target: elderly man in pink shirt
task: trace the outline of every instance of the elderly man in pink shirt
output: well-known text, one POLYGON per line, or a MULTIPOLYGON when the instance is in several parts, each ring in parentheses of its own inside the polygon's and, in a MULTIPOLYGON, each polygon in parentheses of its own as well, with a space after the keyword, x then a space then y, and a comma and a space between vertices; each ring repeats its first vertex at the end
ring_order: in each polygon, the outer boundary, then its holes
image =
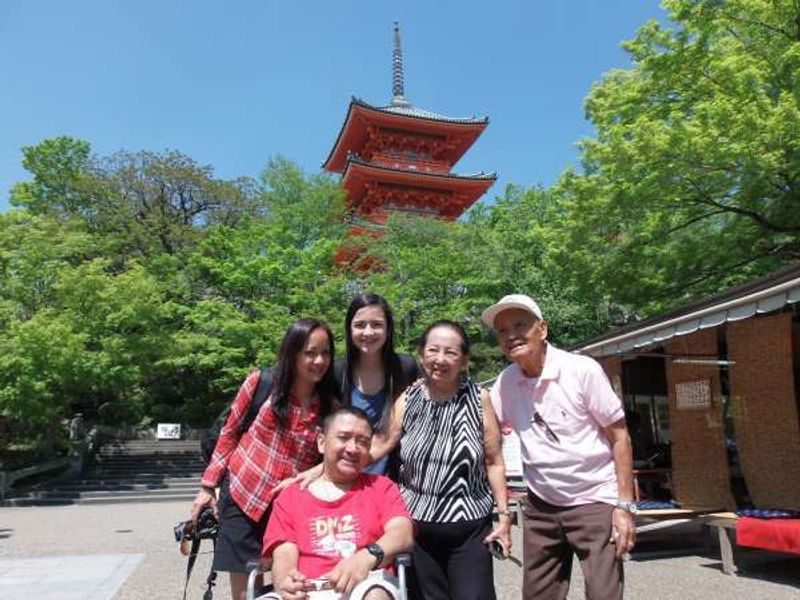
POLYGON ((523 510, 523 600, 564 599, 569 588, 573 554, 578 555, 586 584, 586 595, 589 600, 623 598, 622 556, 633 548, 635 537, 631 443, 625 423, 623 407, 599 364, 591 358, 563 351, 547 342, 548 326, 536 301, 522 294, 511 294, 483 312, 482 320, 495 331, 500 347, 511 364, 499 376, 491 392, 492 403, 504 427, 511 427, 520 436, 524 476, 528 491, 523 510))

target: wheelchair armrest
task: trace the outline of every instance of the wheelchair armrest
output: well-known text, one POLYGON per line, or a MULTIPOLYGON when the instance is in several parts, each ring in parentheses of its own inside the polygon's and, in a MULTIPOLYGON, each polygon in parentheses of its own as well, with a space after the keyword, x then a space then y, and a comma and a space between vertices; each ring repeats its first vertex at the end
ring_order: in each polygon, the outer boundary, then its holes
POLYGON ((411 554, 406 552, 395 555, 395 563, 399 566, 407 567, 411 565, 411 554))
POLYGON ((261 558, 257 559, 252 559, 246 562, 246 569, 249 574, 252 570, 256 570, 260 573, 265 573, 271 569, 272 559, 270 558, 261 558))
POLYGON ((256 582, 257 578, 271 569, 272 562, 272 558, 260 558, 247 561, 246 566, 248 576, 246 598, 248 600, 254 600, 257 591, 256 588, 256 582))
POLYGON ((412 563, 411 553, 405 552, 396 555, 394 560, 396 567, 400 593, 399 600, 407 600, 407 585, 406 568, 410 567, 412 563))

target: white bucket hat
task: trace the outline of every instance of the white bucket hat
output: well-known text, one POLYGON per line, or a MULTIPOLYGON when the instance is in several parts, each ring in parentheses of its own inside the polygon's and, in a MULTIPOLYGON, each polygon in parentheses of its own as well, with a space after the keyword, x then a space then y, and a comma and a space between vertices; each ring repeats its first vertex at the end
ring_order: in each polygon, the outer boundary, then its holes
POLYGON ((539 320, 543 319, 541 310, 536 302, 528 296, 523 294, 510 294, 503 297, 500 301, 484 310, 481 317, 484 323, 490 328, 494 328, 494 320, 499 313, 505 310, 513 308, 518 308, 526 311, 532 314, 539 320))

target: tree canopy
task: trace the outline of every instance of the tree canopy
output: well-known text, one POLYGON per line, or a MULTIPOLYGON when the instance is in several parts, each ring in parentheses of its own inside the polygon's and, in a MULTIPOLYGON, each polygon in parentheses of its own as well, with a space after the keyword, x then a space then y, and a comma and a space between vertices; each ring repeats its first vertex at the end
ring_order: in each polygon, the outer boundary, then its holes
POLYGON ((272 158, 259 178, 218 179, 212 169, 179 152, 122 151, 102 158, 93 154, 89 142, 62 136, 23 149, 22 161, 33 177, 11 189, 12 212, 0 215, 0 417, 43 429, 77 409, 110 423, 173 420, 206 426, 251 369, 271 362, 287 324, 301 316, 318 316, 332 324, 340 354, 347 303, 358 290, 384 294, 394 309, 399 350, 412 351, 421 331, 434 319, 449 318, 463 322, 473 342, 471 373, 478 381, 495 375, 504 363, 491 335, 480 322, 481 309, 508 293, 524 291, 540 301, 556 345, 567 346, 637 317, 643 317, 773 269, 800 256, 800 4, 795 0, 665 0, 670 23, 649 22, 625 45, 633 66, 610 72, 589 92, 585 106, 596 135, 581 142, 581 169, 567 169, 551 188, 509 186, 494 202, 481 202, 455 223, 396 215, 378 237, 351 238, 345 220, 344 193, 336 177, 307 174, 283 157, 272 158), (365 261, 341 265, 334 256, 347 245, 363 246, 365 261))
POLYGON ((567 207, 562 258, 575 278, 606 291, 615 302, 627 305, 633 314, 645 314, 746 279, 800 257, 800 11, 797 0, 665 0, 672 24, 650 22, 641 28, 636 38, 623 44, 633 59, 633 68, 611 71, 592 89, 586 101, 587 116, 595 126, 597 136, 582 141, 583 172, 566 171, 555 188, 567 207))

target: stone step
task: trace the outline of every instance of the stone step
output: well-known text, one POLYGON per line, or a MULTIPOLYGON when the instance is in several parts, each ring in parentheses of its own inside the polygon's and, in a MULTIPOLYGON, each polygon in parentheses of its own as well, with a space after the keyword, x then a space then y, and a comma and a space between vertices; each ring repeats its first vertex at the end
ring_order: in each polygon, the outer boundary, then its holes
POLYGON ((100 462, 108 462, 133 463, 139 461, 175 461, 198 462, 204 462, 203 458, 197 453, 149 453, 140 455, 122 454, 98 455, 94 459, 100 462))
MULTIPOLYGON (((195 498, 195 493, 188 493, 174 492, 169 494, 151 494, 121 495, 98 498, 91 498, 73 497, 66 495, 56 495, 45 497, 35 497, 28 495, 0 500, 0 506, 11 507, 34 506, 47 506, 80 504, 89 505, 94 504, 143 503, 181 501, 189 503, 195 498)), ((177 514, 176 521, 182 516, 177 514)))
POLYGON ((156 470, 170 468, 188 468, 196 470, 205 470, 205 463, 174 461, 161 462, 145 461, 140 462, 120 463, 96 463, 90 468, 100 470, 118 470, 122 472, 129 471, 135 472, 147 469, 152 469, 156 470))
POLYGON ((162 440, 150 438, 150 439, 113 440, 109 440, 106 444, 106 446, 128 447, 145 446, 152 446, 156 445, 165 447, 170 446, 178 447, 185 446, 199 445, 200 441, 197 439, 182 439, 176 440, 162 439, 162 440))
POLYGON ((148 475, 142 475, 134 477, 119 478, 85 477, 82 479, 71 482, 71 484, 78 485, 117 485, 127 483, 145 484, 150 483, 162 483, 179 485, 192 483, 199 484, 201 474, 196 475, 190 475, 178 477, 168 477, 148 475))
POLYGON ((163 448, 158 448, 146 447, 148 448, 128 449, 123 449, 117 448, 111 449, 105 448, 97 452, 99 456, 107 456, 111 457, 120 456, 164 455, 171 455, 193 457, 201 457, 201 452, 199 447, 190 449, 182 450, 163 448))
POLYGON ((68 494, 79 493, 108 492, 108 493, 133 491, 138 490, 144 491, 153 490, 193 490, 195 493, 199 488, 199 479, 192 479, 194 480, 179 483, 169 482, 151 482, 147 483, 122 481, 114 483, 94 483, 88 482, 80 484, 63 484, 48 488, 44 492, 57 494, 62 493, 68 494))
POLYGON ((99 504, 149 502, 176 500, 190 502, 195 497, 202 474, 206 466, 200 455, 199 444, 196 440, 166 441, 145 440, 135 440, 108 444, 95 456, 95 461, 88 473, 80 480, 57 483, 0 501, 1 506, 23 506, 77 504, 99 504))
POLYGON ((125 479, 144 476, 147 477, 200 477, 203 473, 203 469, 173 469, 157 468, 153 469, 144 468, 140 469, 92 469, 86 473, 85 479, 125 479))

